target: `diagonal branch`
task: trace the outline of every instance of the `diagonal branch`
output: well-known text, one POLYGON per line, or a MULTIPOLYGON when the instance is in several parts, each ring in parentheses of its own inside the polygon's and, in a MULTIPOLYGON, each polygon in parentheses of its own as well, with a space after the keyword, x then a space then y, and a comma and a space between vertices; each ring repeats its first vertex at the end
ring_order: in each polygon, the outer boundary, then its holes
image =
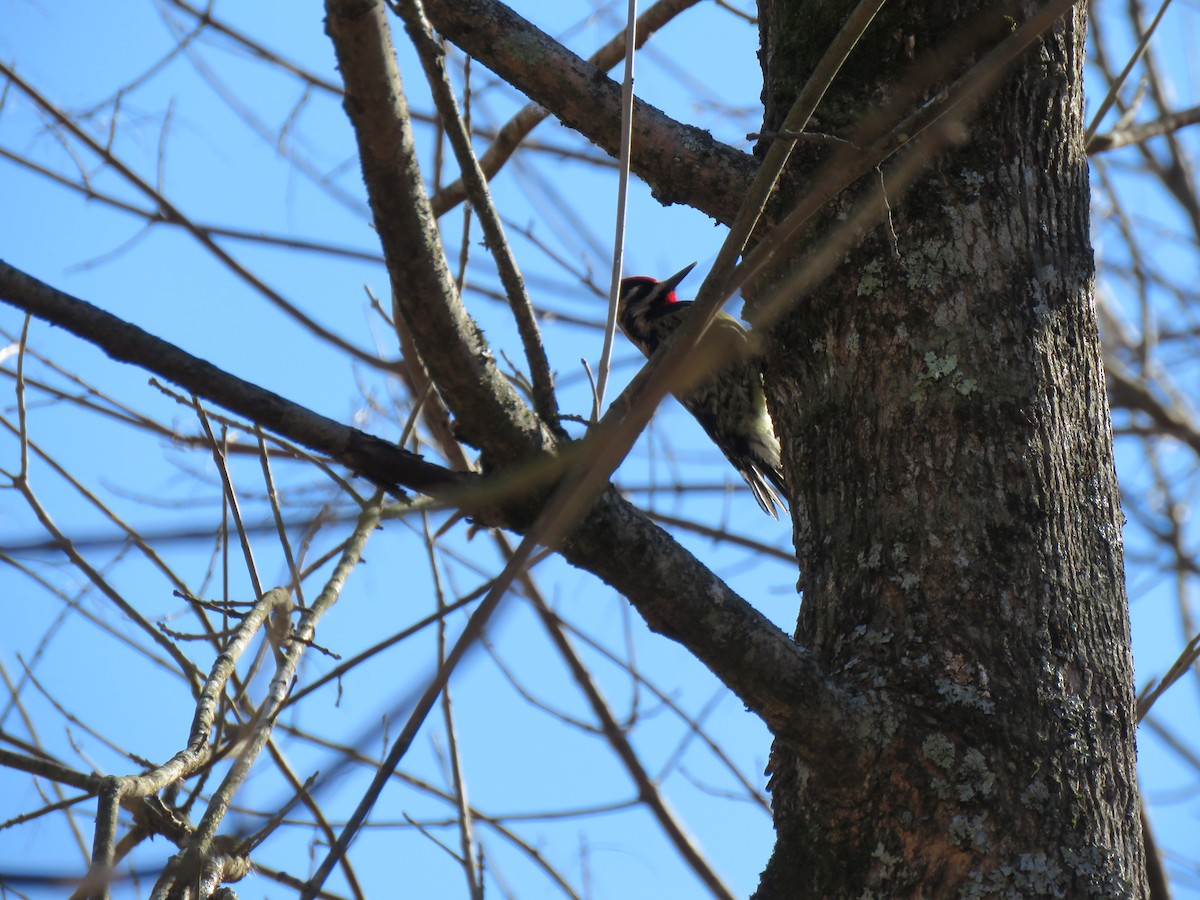
POLYGON ((214 238, 213 234, 196 225, 164 195, 116 157, 108 146, 103 145, 86 132, 70 117, 60 110, 5 63, 0 62, 0 74, 17 86, 24 94, 76 140, 102 159, 127 182, 154 202, 165 220, 181 225, 211 254, 237 276, 283 312, 313 334, 373 367, 387 368, 378 358, 331 331, 312 318, 260 279, 225 250, 214 238))
MULTIPOLYGON (((531 103, 524 107, 495 133, 492 142, 479 159, 480 168, 489 180, 496 175, 534 128, 551 114, 541 104, 531 103)), ((636 19, 635 36, 635 48, 640 49, 656 31, 684 11, 696 4, 699 0, 659 0, 636 19)), ((625 57, 626 38, 624 29, 588 58, 588 62, 606 72, 625 57)), ((430 199, 435 214, 439 217, 466 199, 466 189, 461 179, 443 188, 430 199)))
MULTIPOLYGON (((606 481, 664 393, 663 385, 653 386, 653 364, 642 371, 626 392, 627 403, 638 411, 621 421, 623 405, 619 400, 585 443, 586 465, 575 464, 534 521, 535 540, 557 547, 569 560, 597 574, 628 595, 651 628, 684 644, 765 720, 776 734, 796 746, 803 758, 836 760, 832 780, 854 776, 857 754, 847 751, 846 738, 860 718, 849 697, 831 682, 811 656, 740 598, 727 603, 727 588, 703 567, 674 567, 673 542, 641 516, 632 517, 606 481), (647 589, 652 581, 662 589, 647 589)), ((409 140, 394 59, 378 52, 391 46, 385 35, 355 34, 355 42, 346 41, 338 50, 350 97, 356 98, 355 78, 365 78, 364 93, 378 102, 370 109, 380 120, 366 123, 368 110, 355 101, 346 104, 356 125, 368 126, 372 135, 409 140), (355 49, 367 48, 379 70, 373 73, 355 49), (346 72, 351 60, 358 66, 353 74, 346 72)), ((344 5, 346 20, 335 27, 364 31, 387 28, 380 4, 365 12, 360 4, 344 5)), ((387 172, 373 172, 364 160, 369 188, 374 192, 389 184, 387 172)), ((379 147, 359 133, 364 151, 380 153, 379 147)), ((423 203, 424 192, 417 190, 409 198, 423 203)), ((529 531, 521 545, 528 553, 529 531)), ((410 152, 402 149, 407 165, 410 152)))
MULTIPOLYGON (((600 689, 573 646, 560 621, 553 613, 533 578, 526 572, 519 576, 523 589, 530 599, 548 635, 571 672, 572 676, 591 707, 603 734, 635 785, 640 801, 645 804, 671 842, 696 875, 716 897, 730 898, 734 896, 710 865, 674 813, 658 786, 642 764, 630 738, 621 726, 600 689)), ((503 536, 497 535, 498 546, 506 556, 511 557, 512 549, 503 536)))
POLYGON ((454 152, 467 187, 467 193, 479 220, 487 248, 493 257, 515 319, 529 366, 534 406, 544 422, 553 428, 558 426, 558 410, 552 375, 531 301, 491 196, 487 181, 474 154, 469 133, 461 115, 446 72, 444 51, 433 35, 419 0, 393 0, 395 8, 402 19, 421 60, 445 132, 454 152))
MULTIPOLYGON (((426 11, 435 28, 448 39, 614 157, 618 156, 621 88, 593 64, 576 55, 497 0, 427 0, 426 11)), ((635 101, 632 170, 650 186, 655 197, 661 204, 687 203, 723 223, 731 222, 757 166, 753 157, 715 140, 707 131, 675 121, 658 109, 641 101, 635 101)))
MULTIPOLYGON (((593 574, 628 598, 652 630, 682 644, 735 693, 779 737, 793 745, 802 758, 836 760, 841 768, 827 777, 852 776, 858 755, 848 750, 859 716, 852 699, 827 676, 813 657, 609 485, 573 533, 554 547, 573 565, 593 574)), ((0 261, 0 299, 77 334, 118 360, 139 365, 296 442, 327 455, 389 490, 401 485, 466 504, 479 523, 523 532, 533 519, 525 503, 501 504, 484 478, 446 470, 381 439, 322 416, 230 374, 83 301, 61 293, 0 261)))
POLYGON ((1133 144, 1142 144, 1155 137, 1170 134, 1200 123, 1200 106, 1193 106, 1187 109, 1170 113, 1147 122, 1124 127, 1118 127, 1109 132, 1095 135, 1087 142, 1087 151, 1090 156, 1121 148, 1133 144))
POLYGON ((54 289, 0 260, 0 299, 72 333, 102 348, 112 359, 137 365, 168 379, 190 391, 333 458, 391 488, 402 485, 427 493, 443 492, 457 484, 458 476, 386 441, 328 419, 278 395, 228 373, 131 324, 84 301, 54 289))
POLYGON ((476 322, 467 313, 452 279, 418 164, 408 107, 387 23, 385 5, 367 0, 327 0, 326 30, 333 43, 345 86, 344 108, 353 126, 375 225, 385 253, 395 307, 448 408, 456 416, 464 441, 482 449, 492 465, 510 463, 553 449, 556 442, 500 372, 476 322))

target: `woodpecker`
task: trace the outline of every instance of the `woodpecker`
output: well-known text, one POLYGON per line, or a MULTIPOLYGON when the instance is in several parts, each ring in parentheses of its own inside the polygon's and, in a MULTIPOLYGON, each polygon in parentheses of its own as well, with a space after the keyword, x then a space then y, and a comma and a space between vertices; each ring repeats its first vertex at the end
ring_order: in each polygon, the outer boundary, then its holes
MULTIPOLYGON (((732 361, 706 376, 698 385, 674 395, 693 416, 749 486, 760 507, 775 519, 784 505, 780 495, 787 495, 781 467, 780 449, 766 405, 760 362, 744 353, 749 334, 733 317, 720 312, 710 327, 716 337, 730 343, 732 361)), ((676 298, 675 288, 694 267, 695 262, 664 281, 641 276, 621 280, 618 305, 618 323, 623 333, 648 359, 685 320, 694 304, 676 298)))

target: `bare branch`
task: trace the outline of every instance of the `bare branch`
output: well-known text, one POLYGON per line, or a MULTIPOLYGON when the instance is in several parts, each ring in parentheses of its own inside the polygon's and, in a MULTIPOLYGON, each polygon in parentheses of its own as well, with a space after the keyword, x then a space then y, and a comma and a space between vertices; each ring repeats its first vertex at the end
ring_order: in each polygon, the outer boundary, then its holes
MULTIPOLYGON (((480 158, 480 166, 487 179, 491 180, 511 157, 527 135, 551 113, 536 102, 525 106, 492 136, 492 143, 480 158)), ((635 45, 639 50, 658 29, 687 9, 695 5, 700 0, 659 0, 637 18, 635 33, 635 45)), ((624 58, 626 49, 625 31, 622 31, 588 58, 588 62, 606 72, 624 58)), ((431 207, 439 217, 466 199, 466 191, 461 179, 439 190, 431 199, 431 207)))
POLYGON ((418 164, 409 114, 382 2, 365 4, 360 0, 327 0, 326 29, 333 42, 346 88, 345 108, 354 127, 373 214, 388 263, 395 307, 410 331, 422 359, 468 442, 481 448, 500 465, 551 449, 556 441, 536 419, 498 369, 480 331, 463 306, 448 269, 445 254, 428 201, 418 164))
POLYGON ((458 476, 378 438, 347 427, 228 373, 90 304, 59 291, 0 261, 0 299, 69 331, 103 349, 111 358, 150 370, 269 429, 288 436, 310 448, 325 453, 358 472, 373 471, 372 478, 394 486, 403 485, 419 491, 445 490, 458 482, 458 476))
MULTIPOLYGON (((652 629, 688 647, 783 738, 798 743, 802 753, 844 760, 848 772, 854 765, 843 744, 856 716, 850 712, 849 699, 835 687, 811 656, 611 488, 604 491, 573 533, 554 542, 571 563, 592 572, 629 598, 652 629)), ((227 373, 86 303, 54 290, 0 261, 0 298, 100 345, 112 358, 144 366, 289 438, 326 454, 383 485, 401 484, 450 498, 477 481, 431 464, 384 441, 314 413, 227 373)), ((528 510, 507 509, 508 521, 494 520, 493 524, 525 530, 528 510)))
MULTIPOLYGON (((433 0, 425 5, 436 30, 614 157, 618 156, 621 88, 594 65, 577 56, 504 5, 494 0, 433 0)), ((662 204, 685 203, 726 224, 731 221, 757 165, 752 157, 715 140, 707 131, 677 122, 647 103, 635 100, 632 168, 662 204)))
POLYGON ((1115 129, 1109 132, 1092 136, 1087 145, 1087 152, 1091 155, 1107 152, 1133 144, 1140 144, 1156 137, 1176 132, 1200 122, 1200 106, 1194 106, 1187 109, 1165 115, 1147 122, 1115 129))
POLYGON ((446 133, 466 182, 468 195, 482 228, 487 247, 494 259, 520 334, 531 376, 534 407, 546 425, 558 430, 558 410, 552 375, 530 299, 490 194, 486 179, 474 154, 467 127, 459 113, 456 100, 445 70, 445 53, 431 32, 419 0, 393 0, 420 58, 446 133))
POLYGON ((14 83, 35 103, 77 140, 103 159, 127 181, 161 208, 165 216, 182 225, 218 260, 278 308, 314 334, 371 366, 380 367, 385 365, 376 356, 361 349, 335 334, 317 322, 252 273, 215 242, 210 235, 194 225, 187 216, 158 190, 143 179, 114 155, 108 147, 103 146, 4 63, 0 61, 0 72, 14 83))
MULTIPOLYGON (((712 868, 686 832, 644 766, 587 668, 576 652, 557 617, 553 614, 533 579, 525 572, 521 578, 524 591, 530 598, 547 633, 570 670, 576 683, 587 699, 604 735, 636 787, 640 801, 645 804, 689 866, 715 897, 732 899, 734 895, 712 868)), ((511 554, 511 548, 502 536, 496 535, 505 554, 511 554)))

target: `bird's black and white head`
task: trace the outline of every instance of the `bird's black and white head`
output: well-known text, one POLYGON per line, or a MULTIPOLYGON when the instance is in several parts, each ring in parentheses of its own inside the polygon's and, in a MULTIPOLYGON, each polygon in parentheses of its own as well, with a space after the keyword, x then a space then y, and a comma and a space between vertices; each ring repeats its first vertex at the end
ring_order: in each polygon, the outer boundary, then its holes
POLYGON ((618 306, 618 322, 624 334, 648 356, 654 352, 660 342, 679 324, 678 317, 670 314, 683 312, 690 305, 690 301, 680 301, 675 294, 676 288, 697 263, 693 262, 671 277, 661 281, 646 276, 636 276, 623 279, 620 284, 618 306))

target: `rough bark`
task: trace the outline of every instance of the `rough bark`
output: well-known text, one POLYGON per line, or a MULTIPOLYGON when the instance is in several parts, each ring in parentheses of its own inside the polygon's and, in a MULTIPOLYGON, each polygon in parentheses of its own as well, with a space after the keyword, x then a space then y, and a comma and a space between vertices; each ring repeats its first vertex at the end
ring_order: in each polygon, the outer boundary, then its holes
MULTIPOLYGON (((803 596, 796 637, 847 688, 871 700, 864 739, 871 761, 852 785, 828 781, 821 766, 798 762, 793 742, 777 741, 771 785, 778 840, 757 897, 1140 896, 1146 892, 1135 770, 1135 724, 1118 495, 1094 307, 1081 89, 1085 11, 1081 5, 1025 56, 966 128, 964 143, 930 164, 907 195, 891 197, 895 248, 885 227, 861 235, 832 276, 807 290, 769 336, 768 390, 795 490, 793 513, 803 596)), ((930 96, 1036 7, 930 0, 888 7, 819 111, 819 130, 848 136, 912 66, 933 61, 930 96)), ((774 125, 851 2, 765 0, 761 5, 767 131, 774 125)), ((816 252, 839 209, 814 227, 795 261, 816 252)))

